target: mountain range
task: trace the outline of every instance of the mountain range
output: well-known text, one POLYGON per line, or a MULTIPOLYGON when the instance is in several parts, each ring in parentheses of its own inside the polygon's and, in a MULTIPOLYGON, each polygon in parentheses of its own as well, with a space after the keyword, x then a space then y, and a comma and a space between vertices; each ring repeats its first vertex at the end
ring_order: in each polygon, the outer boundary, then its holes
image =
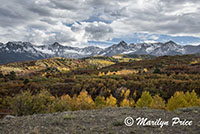
POLYGON ((159 42, 157 43, 143 43, 133 44, 135 43, 128 44, 123 41, 119 42, 121 43, 115 44, 106 48, 102 48, 94 46, 90 46, 83 48, 74 47, 68 46, 64 46, 56 42, 50 45, 44 45, 40 46, 34 45, 29 42, 9 42, 5 44, 1 43, 0 44, 0 64, 4 64, 12 62, 24 61, 33 60, 43 59, 53 57, 59 57, 78 58, 91 57, 96 55, 111 56, 121 54, 128 54, 149 55, 159 56, 166 55, 176 55, 191 54, 200 53, 200 45, 196 46, 189 45, 185 45, 185 46, 177 44, 173 41, 169 41, 164 43, 159 42))

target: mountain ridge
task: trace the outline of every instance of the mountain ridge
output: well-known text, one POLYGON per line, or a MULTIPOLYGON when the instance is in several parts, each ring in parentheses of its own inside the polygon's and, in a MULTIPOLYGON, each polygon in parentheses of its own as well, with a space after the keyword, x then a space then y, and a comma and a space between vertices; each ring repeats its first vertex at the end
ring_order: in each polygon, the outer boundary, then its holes
POLYGON ((53 57, 58 57, 75 58, 75 59, 87 57, 92 57, 96 55, 109 56, 111 56, 121 54, 127 54, 148 55, 160 56, 167 55, 176 55, 191 54, 200 53, 200 45, 196 46, 189 45, 183 46, 176 43, 170 40, 170 41, 164 43, 160 42, 154 43, 138 43, 136 44, 132 43, 128 44, 124 41, 119 42, 118 44, 114 44, 110 46, 105 48, 101 48, 96 46, 90 46, 82 48, 69 46, 64 46, 57 42, 54 43, 49 45, 42 45, 38 46, 33 44, 29 42, 21 42, 23 41, 15 42, 9 42, 5 44, 1 43, 0 44, 0 64, 3 64, 13 62, 22 61, 35 60, 48 58, 53 57))

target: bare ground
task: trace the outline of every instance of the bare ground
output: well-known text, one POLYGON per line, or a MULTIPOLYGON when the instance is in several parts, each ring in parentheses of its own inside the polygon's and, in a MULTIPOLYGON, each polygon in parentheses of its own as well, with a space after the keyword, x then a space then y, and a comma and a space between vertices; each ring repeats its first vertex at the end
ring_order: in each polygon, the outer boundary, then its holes
POLYGON ((196 107, 191 108, 187 108, 179 109, 173 112, 162 110, 157 110, 145 108, 146 109, 128 108, 107 108, 100 110, 89 110, 73 111, 75 112, 69 111, 60 113, 42 114, 33 115, 20 117, 9 118, 5 118, 0 120, 0 134, 83 134, 143 134, 200 134, 200 108, 196 107), (157 125, 154 126, 150 125, 143 126, 141 125, 137 125, 137 121, 135 119, 139 117, 148 118, 148 120, 154 120, 161 118, 162 121, 169 121, 169 124, 161 128, 157 125), (179 125, 172 126, 172 118, 178 117, 182 120, 192 121, 192 125, 188 126, 177 124, 179 125), (132 126, 126 126, 124 123, 124 119, 130 115, 135 121, 132 126))

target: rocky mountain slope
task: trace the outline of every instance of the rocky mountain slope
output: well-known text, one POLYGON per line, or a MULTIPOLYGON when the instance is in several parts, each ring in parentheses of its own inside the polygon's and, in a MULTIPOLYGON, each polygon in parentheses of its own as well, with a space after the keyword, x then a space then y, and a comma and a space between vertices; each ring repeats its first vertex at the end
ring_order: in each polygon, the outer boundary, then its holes
POLYGON ((98 47, 92 46, 81 48, 68 46, 64 46, 56 42, 50 45, 37 46, 32 44, 28 42, 9 42, 5 44, 1 43, 0 44, 0 64, 4 64, 7 63, 20 61, 35 60, 47 58, 52 57, 59 57, 76 58, 91 57, 96 55, 111 56, 121 54, 128 54, 149 55, 159 56, 166 55, 174 55, 191 54, 200 53, 200 44, 199 46, 195 46, 187 45, 185 46, 179 45, 172 41, 169 41, 165 43, 149 43, 129 44, 125 43, 127 42, 122 41, 119 43, 103 49, 98 47))
POLYGON ((141 133, 146 134, 192 134, 200 134, 200 108, 196 107, 179 109, 173 112, 166 111, 162 110, 148 109, 142 109, 130 108, 107 108, 100 110, 91 110, 77 111, 73 112, 69 111, 60 113, 45 114, 41 114, 29 116, 18 117, 8 116, 0 121, 0 134, 19 134, 23 133, 30 134, 81 134, 79 133, 86 134, 137 134, 141 133), (134 122, 133 126, 126 126, 124 122, 125 118, 129 116, 133 118, 134 122), (138 121, 135 119, 140 118, 147 118, 147 120, 144 124, 138 125, 138 121), (180 126, 180 122, 172 126, 174 116, 175 117, 178 117, 182 122, 180 126), (160 121, 157 121, 157 125, 148 125, 147 121, 155 121, 160 119, 160 121), (168 125, 161 126, 161 121, 165 122, 168 121, 168 125), (182 125, 187 123, 185 121, 192 121, 191 125, 182 125))

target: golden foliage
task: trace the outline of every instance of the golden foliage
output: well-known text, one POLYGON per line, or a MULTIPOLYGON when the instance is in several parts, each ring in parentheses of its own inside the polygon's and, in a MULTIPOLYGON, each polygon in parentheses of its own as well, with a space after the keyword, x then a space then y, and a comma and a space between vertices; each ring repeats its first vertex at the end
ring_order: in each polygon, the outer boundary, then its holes
POLYGON ((50 108, 50 112, 55 112, 60 111, 60 112, 64 111, 71 110, 72 100, 72 98, 68 95, 64 95, 59 98, 58 97, 56 98, 55 99, 55 100, 52 104, 50 108))
POLYGON ((126 98, 124 98, 120 104, 121 107, 123 107, 127 106, 128 108, 129 104, 129 100, 126 98))
POLYGON ((97 96, 95 99, 95 104, 96 108, 104 108, 106 106, 106 102, 105 97, 101 96, 97 96))
POLYGON ((129 107, 129 106, 132 107, 135 105, 135 101, 132 99, 128 99, 128 98, 130 94, 130 90, 128 89, 129 90, 124 91, 126 90, 122 90, 121 93, 121 97, 125 97, 124 98, 120 103, 121 108, 122 107, 126 106, 129 107))
POLYGON ((100 72, 99 71, 98 76, 104 76, 106 74, 104 72, 100 72))
POLYGON ((124 106, 129 107, 134 107, 135 103, 136 102, 132 99, 130 99, 124 98, 120 104, 121 107, 126 107, 124 106))
POLYGON ((116 63, 113 62, 108 60, 98 59, 90 59, 89 62, 91 64, 96 65, 100 67, 103 67, 108 66, 116 63))
POLYGON ((134 73, 135 74, 139 72, 138 70, 130 70, 124 69, 116 72, 115 71, 113 72, 108 71, 107 73, 101 72, 98 73, 98 76, 109 75, 124 75, 133 74, 134 73))
POLYGON ((185 99, 187 103, 186 105, 189 106, 200 106, 199 101, 200 100, 197 95, 195 91, 194 90, 191 92, 187 91, 185 94, 185 99))
POLYGON ((165 102, 158 94, 154 96, 153 97, 153 102, 152 100, 151 108, 158 109, 165 109, 165 102))
POLYGON ((146 68, 143 69, 144 72, 148 72, 148 69, 146 68))
POLYGON ((117 70, 116 75, 122 75, 135 74, 139 72, 138 70, 130 70, 124 69, 119 71, 118 72, 117 70))
POLYGON ((127 98, 128 98, 130 94, 130 90, 129 89, 124 93, 124 97, 127 98))
POLYGON ((110 106, 115 107, 117 106, 117 99, 112 96, 112 93, 110 96, 106 98, 106 106, 110 106))
POLYGON ((184 92, 175 92, 174 96, 173 96, 168 100, 167 107, 168 110, 176 110, 174 109, 179 108, 186 107, 187 102, 186 101, 184 97, 184 95, 185 97, 184 92))
POLYGON ((136 107, 150 107, 153 101, 153 99, 151 95, 150 95, 148 91, 144 91, 142 94, 141 98, 136 102, 136 107))
POLYGON ((172 111, 173 110, 177 109, 178 108, 188 107, 195 106, 200 106, 199 99, 197 95, 194 90, 192 92, 188 92, 188 90, 184 95, 184 92, 178 92, 180 91, 175 92, 175 93, 168 101, 167 105, 167 109, 172 111))
POLYGON ((135 90, 132 96, 133 96, 133 99, 136 99, 137 95, 136 91, 135 90))
POLYGON ((198 59, 189 63, 191 64, 195 64, 199 63, 200 60, 198 59))
POLYGON ((76 96, 73 96, 72 101, 74 105, 74 107, 72 107, 72 110, 77 110, 81 109, 84 110, 89 109, 93 109, 95 108, 95 104, 93 100, 90 95, 89 96, 87 91, 82 91, 78 96, 74 95, 76 96))
MULTIPOLYGON (((28 91, 24 91, 11 98, 12 97, 8 97, 6 101, 0 98, 0 108, 4 101, 8 103, 13 112, 18 115, 29 115, 37 113, 45 113, 70 110, 83 110, 88 109, 103 108, 107 106, 116 107, 117 107, 117 99, 110 94, 110 96, 105 99, 105 97, 101 96, 97 96, 93 102, 93 100, 86 90, 83 91, 78 95, 75 94, 72 98, 68 95, 64 95, 60 97, 56 97, 52 96, 50 92, 47 90, 43 89, 38 93, 33 95, 28 89, 28 91)), ((122 101, 118 104, 122 107, 128 106, 129 107, 149 107, 157 109, 165 109, 165 102, 159 95, 155 95, 152 99, 152 97, 148 91, 144 91, 141 96, 135 104, 135 102, 132 97, 136 96, 136 92, 133 93, 134 96, 130 96, 130 91, 129 89, 127 90, 122 90, 121 93, 121 97, 123 97, 122 101)), ((200 100, 195 91, 190 92, 175 92, 174 94, 168 101, 166 109, 169 110, 173 110, 178 108, 194 106, 200 106, 200 100)))

